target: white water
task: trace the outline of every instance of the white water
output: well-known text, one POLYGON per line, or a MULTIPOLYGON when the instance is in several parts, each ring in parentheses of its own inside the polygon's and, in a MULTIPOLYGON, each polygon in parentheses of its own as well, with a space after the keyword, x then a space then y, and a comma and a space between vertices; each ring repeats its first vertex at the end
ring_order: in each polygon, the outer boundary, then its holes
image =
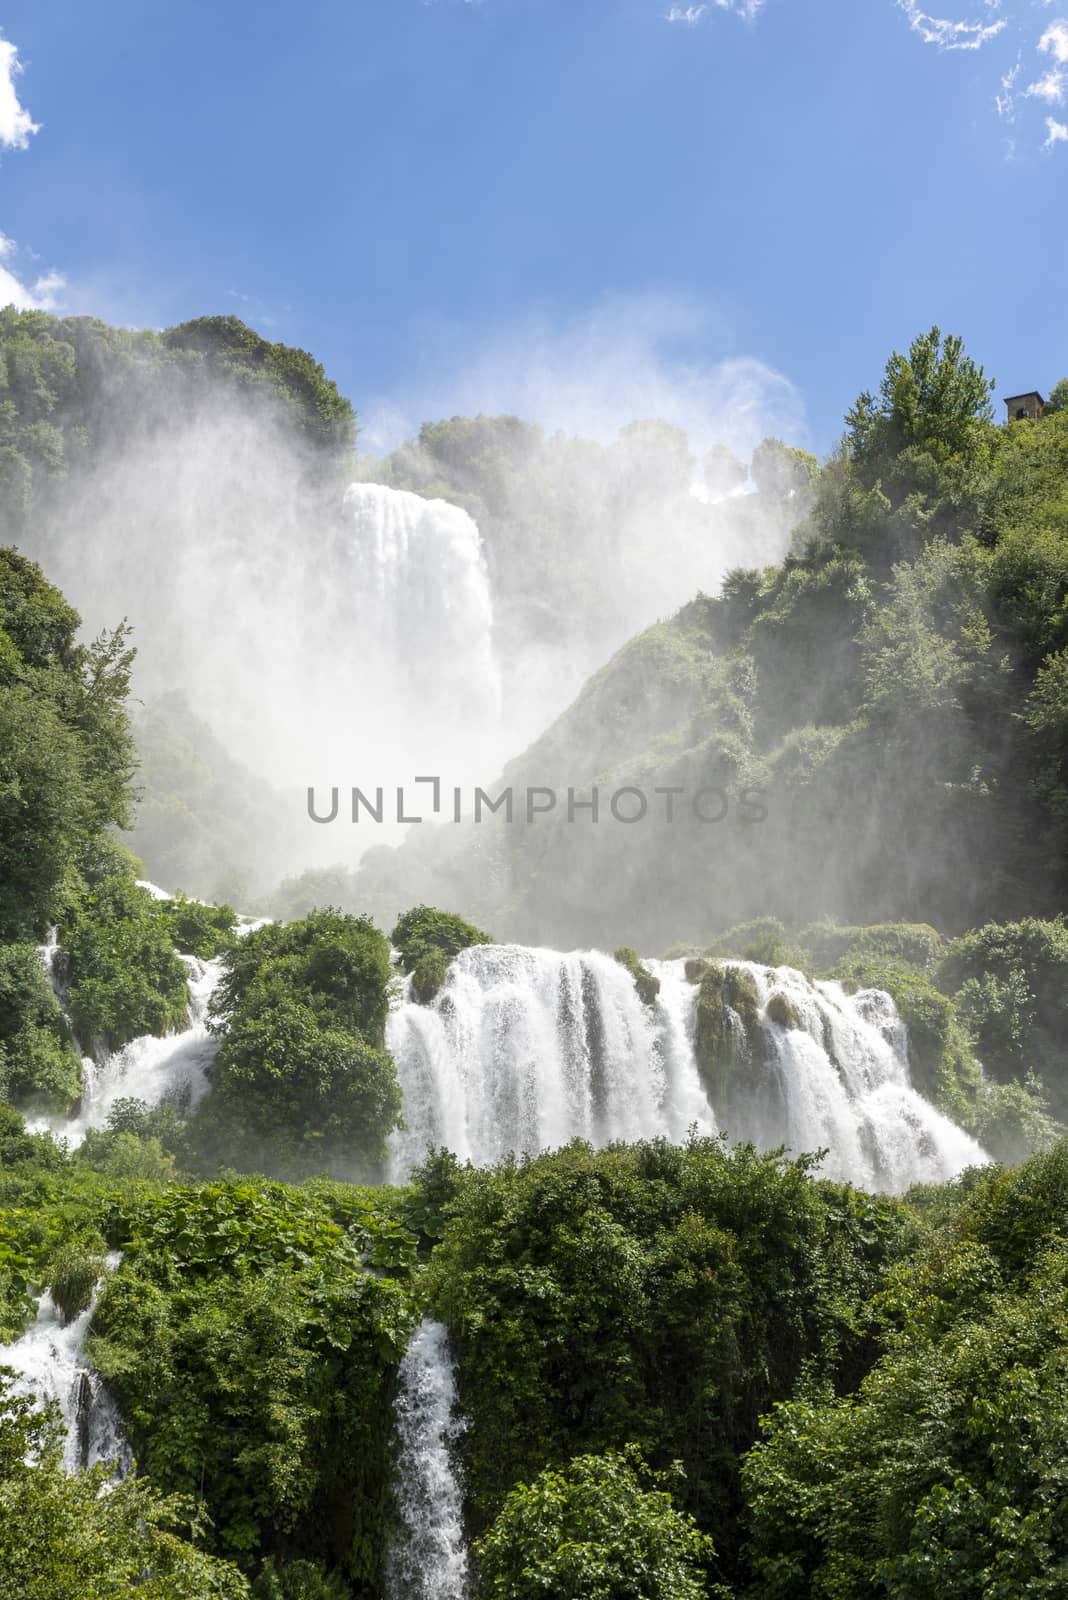
POLYGON ((126 1098, 139 1099, 150 1107, 172 1098, 187 1112, 195 1107, 210 1087, 210 1071, 219 1043, 207 1030, 208 1003, 221 975, 221 960, 204 961, 185 955, 179 957, 189 969, 189 1010, 187 1028, 158 1037, 142 1035, 98 1062, 83 1057, 83 1091, 78 1109, 70 1118, 50 1118, 31 1123, 31 1128, 49 1130, 58 1138, 66 1138, 73 1147, 81 1144, 88 1128, 103 1128, 116 1101, 126 1098))
POLYGON ((899 1193, 913 1183, 941 1181, 987 1159, 980 1146, 911 1088, 905 1032, 889 996, 873 990, 848 997, 836 983, 811 984, 800 972, 741 963, 756 980, 762 1016, 763 1062, 737 1064, 730 1106, 710 1105, 699 1075, 693 1045, 697 988, 686 981, 683 962, 649 962, 662 987, 654 1009, 639 1001, 631 976, 610 957, 596 952, 567 954, 515 946, 483 946, 464 951, 452 963, 446 983, 430 1007, 403 1000, 390 1015, 386 1034, 403 1090, 406 1128, 390 1139, 390 1178, 402 1182, 434 1142, 479 1165, 489 1165, 509 1152, 532 1153, 580 1137, 595 1143, 662 1136, 679 1142, 691 1127, 799 1152, 829 1147, 822 1173, 869 1188, 899 1193), (802 1026, 788 1030, 767 1018, 766 1002, 776 990, 793 1004, 802 1026))
POLYGON ((445 1326, 425 1319, 413 1333, 399 1370, 399 1391, 395 1407, 395 1428, 398 1456, 394 1493, 399 1528, 387 1552, 386 1600, 467 1600, 469 1578, 468 1557, 464 1540, 461 1485, 456 1446, 465 1424, 457 1409, 454 1371, 445 1326))
MULTIPOLYGON (((35 1398, 41 1405, 54 1400, 59 1406, 66 1434, 63 1462, 66 1471, 75 1472, 103 1462, 121 1476, 129 1470, 131 1460, 116 1402, 83 1354, 84 1339, 97 1304, 96 1291, 89 1306, 65 1326, 48 1290, 39 1297, 36 1319, 21 1338, 0 1349, 0 1364, 16 1372, 15 1394, 35 1398)), ((108 1257, 108 1266, 113 1270, 121 1257, 117 1253, 108 1257)))
MULTIPOLYGON (((344 505, 352 530, 349 626, 359 640, 361 681, 380 684, 379 700, 361 705, 361 744, 395 745, 397 722, 404 729, 408 760, 419 758, 421 773, 451 768, 484 749, 489 725, 496 729, 501 713, 500 675, 493 648, 493 609, 480 530, 466 511, 447 502, 371 483, 352 483, 345 492, 344 505)), ((416 775, 405 771, 397 779, 416 775)))
POLYGON ((639 1001, 629 972, 601 952, 562 953, 511 945, 478 947, 462 952, 452 963, 446 984, 430 1007, 404 1002, 389 1015, 386 1042, 398 1066, 407 1128, 391 1137, 391 1177, 400 1182, 423 1159, 428 1142, 446 1145, 462 1159, 487 1166, 511 1151, 532 1153, 580 1136, 598 1144, 661 1135, 680 1141, 691 1125, 713 1132, 716 1124, 700 1083, 688 1034, 692 994, 674 965, 661 971, 661 998, 655 1013, 639 1001))
POLYGON ((837 982, 811 982, 797 970, 737 962, 755 978, 761 1011, 765 1061, 758 1067, 742 1068, 730 1133, 769 1148, 783 1142, 796 1152, 829 1148, 821 1173, 870 1190, 900 1192, 912 1184, 948 1181, 967 1166, 985 1164, 989 1159, 978 1143, 912 1088, 908 1062, 907 1032, 889 995, 873 988, 848 996, 837 982), (797 1013, 802 1026, 790 1029, 769 1020, 765 1009, 773 992, 785 996, 797 1013))

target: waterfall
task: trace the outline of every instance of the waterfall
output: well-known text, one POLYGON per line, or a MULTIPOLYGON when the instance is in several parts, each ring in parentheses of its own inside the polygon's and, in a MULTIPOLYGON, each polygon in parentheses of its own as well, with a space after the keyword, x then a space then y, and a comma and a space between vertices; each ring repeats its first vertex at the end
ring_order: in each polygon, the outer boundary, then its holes
MULTIPOLYGON (((35 1320, 20 1339, 0 1348, 0 1367, 12 1368, 16 1374, 15 1394, 36 1399, 40 1403, 57 1402, 65 1429, 63 1467, 72 1473, 104 1462, 120 1477, 130 1470, 132 1458, 124 1437, 119 1409, 102 1380, 83 1355, 84 1339, 97 1305, 99 1284, 89 1306, 65 1325, 48 1289, 39 1296, 35 1320)), ((108 1256, 108 1266, 113 1270, 121 1258, 116 1252, 108 1256)))
POLYGON ((813 983, 797 970, 731 962, 752 974, 762 1015, 762 1061, 741 1066, 730 1131, 734 1138, 749 1139, 766 1148, 784 1143, 796 1152, 828 1148, 821 1174, 871 1190, 901 1192, 913 1184, 949 1181, 966 1167, 989 1161, 979 1144, 919 1094, 911 1084, 906 1030, 889 995, 873 988, 848 996, 838 983, 827 981, 813 983), (774 994, 789 1002, 797 1027, 772 1020, 766 1007, 774 994))
POLYGON ((188 1112, 203 1098, 210 1085, 210 1070, 219 1045, 206 1026, 209 1001, 221 975, 222 960, 203 961, 191 955, 179 956, 189 970, 189 1015, 186 1029, 161 1036, 141 1036, 97 1062, 83 1057, 83 1090, 80 1104, 72 1117, 38 1119, 28 1125, 34 1130, 46 1130, 76 1146, 81 1143, 88 1128, 104 1128, 115 1101, 132 1097, 153 1106, 172 1098, 188 1112))
POLYGON ((370 483, 351 483, 343 504, 352 530, 352 583, 350 621, 360 639, 362 680, 379 682, 384 698, 378 706, 368 702, 361 709, 365 718, 380 717, 385 735, 397 718, 429 744, 417 754, 453 766, 462 754, 484 750, 488 723, 497 724, 501 709, 500 675, 492 647, 493 613, 489 580, 479 528, 465 510, 450 503, 370 483))
POLYGON ((640 1001, 631 976, 614 959, 596 952, 566 954, 516 946, 479 946, 457 955, 434 1002, 420 1007, 406 994, 390 1015, 386 1034, 403 1090, 406 1128, 390 1138, 390 1177, 403 1182, 433 1143, 446 1146, 464 1160, 487 1166, 511 1151, 530 1154, 581 1137, 595 1144, 660 1136, 679 1142, 692 1126, 705 1133, 721 1129, 766 1149, 785 1144, 795 1153, 829 1147, 821 1172, 868 1188, 899 1192, 913 1183, 942 1181, 987 1158, 979 1145, 915 1091, 910 1082, 905 1031, 890 997, 873 989, 849 996, 834 982, 813 983, 795 970, 732 962, 753 975, 760 1008, 760 1049, 736 1064, 729 1107, 709 1103, 694 1049, 697 988, 686 981, 683 962, 648 962, 662 986, 654 1007, 640 1001), (767 1014, 771 996, 786 999, 792 1027, 767 1014))
POLYGON ((400 1182, 422 1160, 428 1141, 446 1145, 462 1159, 487 1166, 511 1151, 532 1153, 581 1136, 597 1144, 660 1135, 681 1141, 690 1126, 714 1132, 715 1120, 701 1087, 689 1037, 691 998, 680 968, 661 971, 661 999, 655 1011, 640 1002, 631 975, 611 957, 595 952, 565 954, 510 945, 477 947, 463 952, 453 960, 445 986, 430 1007, 405 1002, 389 1015, 386 1042, 397 1064, 404 1100, 405 1130, 391 1137, 391 1178, 400 1182))
POLYGON ((394 1495, 398 1527, 386 1553, 386 1600, 466 1600, 468 1593, 468 1560, 463 1531, 462 1490, 456 1459, 456 1443, 465 1425, 457 1410, 454 1373, 446 1328, 439 1322, 424 1319, 413 1334, 399 1369, 399 1385, 394 1421, 397 1455, 394 1495))

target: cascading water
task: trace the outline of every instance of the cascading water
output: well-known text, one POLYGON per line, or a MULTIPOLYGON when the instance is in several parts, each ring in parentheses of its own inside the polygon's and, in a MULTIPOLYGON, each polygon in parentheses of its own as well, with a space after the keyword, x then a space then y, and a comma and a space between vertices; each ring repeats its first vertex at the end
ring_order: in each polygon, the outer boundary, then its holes
MULTIPOLYGON (((82 1313, 65 1324, 47 1289, 39 1298, 36 1319, 20 1339, 0 1348, 0 1364, 16 1372, 15 1394, 34 1398, 40 1403, 57 1402, 65 1429, 63 1467, 71 1473, 103 1463, 121 1477, 130 1469, 131 1458, 117 1405, 102 1380, 83 1355, 84 1339, 97 1304, 97 1292, 82 1313)), ((108 1267, 114 1269, 121 1257, 114 1253, 108 1257, 108 1267)))
POLYGON ((454 1373, 446 1329, 440 1322, 424 1320, 413 1333, 399 1370, 399 1391, 395 1407, 397 1466, 394 1494, 398 1526, 386 1555, 386 1600, 467 1600, 469 1579, 469 1563, 464 1539, 461 1484, 456 1459, 456 1444, 465 1424, 457 1409, 454 1373))
POLYGON ((837 982, 811 982, 797 970, 738 963, 754 979, 761 1013, 762 1048, 759 1061, 741 1062, 729 1127, 733 1138, 750 1139, 765 1148, 783 1143, 796 1152, 827 1148, 821 1173, 873 1191, 901 1192, 912 1184, 948 1181, 966 1167, 988 1161, 980 1145, 912 1088, 908 1063, 907 1032, 888 993, 870 988, 849 996, 837 982), (788 1003, 777 1008, 790 1022, 772 1020, 767 1008, 774 995, 788 1003))
POLYGON ((390 1014, 386 1041, 399 1069, 407 1128, 391 1140, 391 1177, 400 1182, 423 1158, 428 1142, 444 1144, 461 1158, 486 1166, 511 1151, 534 1152, 580 1136, 596 1143, 661 1135, 679 1141, 695 1123, 701 1131, 714 1131, 714 1117, 701 1086, 688 1033, 691 996, 680 971, 663 969, 661 998, 654 1012, 639 1000, 631 975, 610 957, 598 952, 564 954, 517 946, 481 946, 462 952, 453 962, 445 985, 431 1007, 406 1002, 390 1014))
POLYGON ((88 1128, 104 1128, 116 1100, 133 1097, 152 1107, 167 1099, 175 1100, 185 1110, 193 1109, 210 1087, 210 1069, 219 1045, 207 1028, 208 1005, 221 974, 221 960, 202 961, 193 956, 181 956, 189 971, 189 1019, 186 1029, 159 1037, 141 1036, 97 1062, 83 1058, 83 1091, 78 1110, 68 1119, 48 1119, 30 1124, 34 1129, 48 1129, 58 1138, 66 1138, 73 1147, 81 1143, 88 1128))
POLYGON ((417 754, 453 765, 458 747, 486 745, 487 722, 497 722, 501 709, 500 676, 493 649, 493 612, 488 574, 479 528, 465 510, 449 503, 371 483, 351 483, 343 504, 352 530, 353 581, 348 602, 350 623, 359 635, 365 674, 372 663, 382 670, 371 679, 392 688, 379 705, 362 705, 363 721, 377 713, 412 730, 429 745, 417 754))
POLYGON ((709 1104, 694 1049, 696 988, 686 981, 683 962, 648 962, 662 986, 655 1007, 640 1001, 630 974, 614 960, 597 952, 564 954, 515 946, 480 946, 460 953, 432 1005, 420 1007, 407 998, 391 1012, 386 1035, 402 1085, 406 1128, 391 1139, 391 1178, 402 1182, 434 1142, 479 1165, 491 1164, 510 1151, 532 1153, 580 1137, 595 1143, 663 1136, 678 1142, 692 1126, 707 1133, 722 1125, 733 1138, 750 1139, 765 1149, 784 1144, 798 1152, 830 1147, 822 1172, 864 1187, 897 1192, 916 1182, 938 1182, 987 1159, 979 1145, 920 1096, 910 1085, 905 1031, 889 996, 872 990, 849 997, 836 983, 810 983, 800 972, 732 962, 753 975, 760 1006, 760 1046, 748 1061, 740 1051, 729 1107, 709 1104), (768 1015, 768 1001, 777 993, 789 1005, 772 1008, 798 1024, 787 1026, 768 1015))

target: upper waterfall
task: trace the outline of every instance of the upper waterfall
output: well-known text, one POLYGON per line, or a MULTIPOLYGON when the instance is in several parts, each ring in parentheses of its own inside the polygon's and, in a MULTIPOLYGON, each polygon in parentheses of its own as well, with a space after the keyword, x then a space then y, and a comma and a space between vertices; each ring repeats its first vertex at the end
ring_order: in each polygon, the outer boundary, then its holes
POLYGON ((411 691, 402 708, 408 724, 415 719, 441 759, 457 759, 446 739, 467 740, 473 731, 472 721, 500 718, 501 684, 493 646, 493 609, 489 579, 480 531, 467 511, 450 503, 373 483, 355 482, 345 492, 344 507, 351 530, 350 556, 354 559, 351 620, 362 636, 361 647, 369 649, 395 684, 411 691))
POLYGON ((784 1144, 796 1153, 827 1148, 823 1173, 865 1187, 899 1192, 914 1183, 942 1181, 987 1158, 979 1145, 915 1091, 910 1082, 905 1031, 889 996, 871 989, 849 997, 835 982, 812 983, 799 972, 740 962, 729 964, 751 976, 756 992, 759 1039, 737 1053, 726 1103, 720 1103, 696 1050, 696 986, 687 981, 683 962, 649 962, 662 987, 653 1007, 640 1001, 630 974, 610 957, 596 952, 565 954, 516 946, 479 946, 456 956, 443 989, 429 1007, 403 1000, 390 1015, 386 1039, 396 1061, 404 1097, 405 1128, 391 1139, 391 1177, 403 1181, 433 1141, 482 1166, 511 1152, 532 1153, 581 1137, 595 1143, 661 1136, 680 1141, 691 1127, 751 1140, 765 1149, 784 1144))

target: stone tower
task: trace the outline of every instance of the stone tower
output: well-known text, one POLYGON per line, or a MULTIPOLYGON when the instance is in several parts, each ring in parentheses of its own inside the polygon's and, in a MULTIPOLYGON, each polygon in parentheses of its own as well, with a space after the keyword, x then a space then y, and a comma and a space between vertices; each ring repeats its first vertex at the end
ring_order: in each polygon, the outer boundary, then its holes
POLYGON ((1005 398, 1004 402, 1007 408, 1007 421, 1026 420, 1038 420, 1042 417, 1045 402, 1041 394, 1036 391, 1005 398))

